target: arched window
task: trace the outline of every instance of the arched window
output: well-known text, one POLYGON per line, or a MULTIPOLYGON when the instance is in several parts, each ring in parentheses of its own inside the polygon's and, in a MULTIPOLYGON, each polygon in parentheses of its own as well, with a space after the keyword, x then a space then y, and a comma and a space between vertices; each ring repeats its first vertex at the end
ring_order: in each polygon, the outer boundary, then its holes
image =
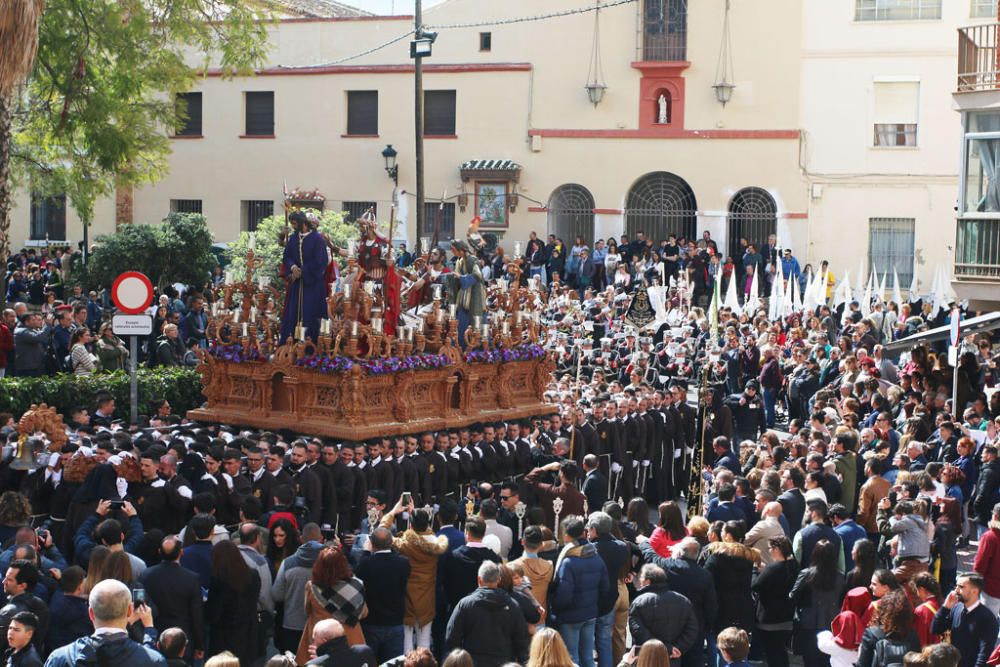
POLYGON ((594 215, 593 210, 595 206, 594 198, 586 188, 577 184, 564 184, 555 189, 549 199, 548 206, 548 233, 563 239, 566 243, 572 246, 576 236, 581 236, 588 247, 593 247, 594 227, 594 215))
POLYGON ((693 238, 696 232, 697 206, 695 195, 687 182, 677 175, 666 172, 653 172, 642 177, 632 186, 627 195, 625 217, 625 232, 632 239, 637 231, 641 231, 656 243, 667 238, 671 232, 679 237, 693 238))
POLYGON ((726 253, 738 261, 744 251, 739 240, 745 239, 759 250, 762 244, 768 240, 769 235, 776 233, 777 208, 774 199, 766 190, 756 187, 748 187, 737 192, 731 199, 728 210, 728 241, 726 253))

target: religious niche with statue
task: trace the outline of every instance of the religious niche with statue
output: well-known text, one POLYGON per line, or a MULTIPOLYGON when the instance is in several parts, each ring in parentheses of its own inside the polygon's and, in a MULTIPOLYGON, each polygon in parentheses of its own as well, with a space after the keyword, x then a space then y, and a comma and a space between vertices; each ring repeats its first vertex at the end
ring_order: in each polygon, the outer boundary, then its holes
POLYGON ((227 275, 210 310, 206 332, 209 346, 198 353, 206 404, 188 413, 191 419, 299 432, 351 440, 469 425, 475 422, 524 418, 550 411, 542 395, 554 366, 540 344, 543 333, 539 320, 545 294, 513 280, 486 287, 467 241, 452 241, 455 269, 446 266, 443 251, 421 238, 421 253, 409 271, 396 267, 390 242, 379 234, 371 211, 358 220, 360 238, 341 249, 315 229, 316 217, 309 212, 296 211, 288 217, 297 230, 286 239, 281 273, 284 290, 255 275, 262 262, 254 257, 255 239, 251 236, 247 251, 245 276, 227 275))

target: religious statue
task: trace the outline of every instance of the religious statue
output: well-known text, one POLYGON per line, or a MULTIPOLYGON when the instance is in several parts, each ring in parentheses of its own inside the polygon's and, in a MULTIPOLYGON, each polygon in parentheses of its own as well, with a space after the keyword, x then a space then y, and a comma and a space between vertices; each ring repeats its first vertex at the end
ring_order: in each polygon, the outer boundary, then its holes
POLYGON ((443 284, 446 275, 452 272, 444 263, 444 253, 438 248, 434 248, 429 254, 426 268, 418 267, 418 273, 414 275, 414 280, 407 293, 407 309, 416 309, 415 314, 422 314, 432 305, 434 284, 443 284))
POLYGON ((484 282, 476 257, 471 251, 468 244, 464 241, 456 239, 451 242, 452 252, 456 259, 454 271, 446 276, 449 287, 450 302, 456 305, 459 341, 464 347, 465 330, 475 317, 481 317, 485 309, 486 297, 484 282))
POLYGON ((657 124, 667 124, 669 121, 668 114, 669 116, 669 104, 665 94, 661 93, 657 101, 658 109, 657 124))
MULTIPOLYGON (((357 261, 360 271, 357 278, 361 283, 358 288, 363 288, 365 283, 374 283, 376 292, 381 294, 384 306, 383 317, 383 327, 386 335, 395 336, 400 309, 400 293, 401 281, 395 270, 395 263, 391 253, 391 244, 389 240, 377 234, 374 212, 370 209, 356 221, 361 235, 357 243, 357 261)), ((346 251, 333 245, 333 253, 346 256, 346 251)))
POLYGON ((302 326, 307 337, 318 340, 320 319, 325 314, 326 284, 325 280, 329 258, 326 242, 315 229, 318 225, 318 219, 313 215, 296 210, 288 218, 296 230, 287 240, 282 261, 282 273, 286 282, 286 295, 282 320, 281 342, 287 341, 289 337, 294 337, 298 327, 302 326))

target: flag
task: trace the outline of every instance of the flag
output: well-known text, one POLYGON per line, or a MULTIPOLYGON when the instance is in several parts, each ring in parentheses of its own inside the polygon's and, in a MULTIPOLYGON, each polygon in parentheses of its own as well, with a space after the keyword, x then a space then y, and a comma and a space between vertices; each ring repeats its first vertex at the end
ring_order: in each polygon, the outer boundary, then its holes
POLYGON ((641 286, 636 289, 631 301, 625 313, 624 319, 625 323, 641 330, 645 326, 656 319, 656 314, 653 308, 645 286, 641 286))

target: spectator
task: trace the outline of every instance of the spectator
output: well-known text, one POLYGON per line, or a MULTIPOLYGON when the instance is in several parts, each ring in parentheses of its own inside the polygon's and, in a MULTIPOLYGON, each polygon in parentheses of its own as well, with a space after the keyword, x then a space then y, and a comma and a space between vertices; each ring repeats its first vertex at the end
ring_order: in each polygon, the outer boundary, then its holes
POLYGON ((940 635, 947 631, 951 631, 951 644, 958 649, 961 655, 960 667, 979 667, 985 664, 997 642, 998 632, 997 616, 979 601, 985 584, 982 577, 974 572, 959 575, 955 589, 948 594, 943 605, 935 615, 931 628, 933 633, 940 635))
POLYGON ((173 627, 162 631, 156 646, 166 659, 166 663, 168 667, 187 667, 188 662, 183 659, 187 649, 187 638, 184 632, 179 628, 173 627))
POLYGON ((227 539, 211 548, 211 576, 205 608, 205 617, 209 627, 210 653, 217 653, 226 649, 238 657, 241 664, 251 665, 258 655, 258 620, 256 604, 259 597, 260 581, 255 569, 246 564, 237 546, 227 539))
POLYGON ((616 609, 620 593, 618 581, 622 572, 629 571, 630 549, 623 541, 614 538, 612 532, 614 525, 612 517, 605 512, 595 511, 587 519, 588 537, 604 563, 608 574, 609 585, 606 593, 599 598, 595 640, 598 657, 598 667, 614 667, 613 639, 616 623, 616 609))
POLYGON ((59 581, 59 589, 54 594, 49 608, 50 614, 50 626, 47 639, 47 652, 51 652, 89 634, 93 627, 88 615, 86 594, 84 588, 85 571, 80 566, 71 566, 62 571, 59 581))
POLYGON ((322 665, 330 667, 360 667, 378 664, 372 650, 367 645, 360 645, 350 646, 344 634, 344 628, 339 622, 333 619, 326 619, 318 622, 314 627, 309 648, 310 654, 315 654, 315 658, 309 661, 306 665, 322 665))
POLYGON ((366 601, 370 614, 361 622, 364 635, 381 664, 403 653, 403 639, 407 584, 411 569, 410 560, 392 551, 393 539, 391 532, 386 528, 379 527, 374 530, 369 541, 370 547, 363 556, 355 574, 364 582, 366 601))
POLYGON ((793 556, 791 543, 783 534, 769 539, 768 546, 770 564, 763 568, 754 578, 751 589, 757 595, 756 628, 753 639, 760 647, 758 654, 765 658, 769 667, 788 667, 789 661, 786 646, 792 633, 795 608, 790 596, 798 576, 799 567, 793 556))
POLYGON ((86 327, 73 330, 70 340, 70 365, 73 373, 77 375, 90 375, 99 370, 98 361, 96 356, 90 352, 87 346, 93 342, 93 339, 86 327))
POLYGON ((547 596, 554 573, 553 563, 538 556, 544 542, 542 530, 537 526, 528 526, 524 531, 522 541, 524 548, 524 552, 520 559, 510 562, 511 567, 518 566, 523 569, 524 575, 530 583, 531 593, 543 610, 547 610, 547 596))
POLYGON ((180 559, 180 566, 198 575, 200 585, 203 589, 208 590, 212 574, 212 558, 213 540, 216 524, 214 517, 210 514, 204 513, 198 513, 189 521, 187 528, 194 540, 184 546, 180 559))
POLYGON ((852 519, 848 510, 844 505, 838 503, 830 506, 828 513, 836 533, 840 539, 843 547, 845 571, 850 572, 855 565, 853 558, 854 545, 860 540, 867 538, 867 532, 852 519))
POLYGON ((485 536, 485 523, 480 517, 469 517, 465 525, 466 544, 445 554, 441 559, 441 568, 440 575, 443 579, 443 583, 449 609, 453 610, 461 600, 476 590, 478 571, 483 562, 490 561, 499 564, 500 560, 498 555, 482 543, 485 536))
POLYGON ((333 618, 341 623, 349 646, 365 645, 365 638, 359 621, 367 614, 364 585, 360 579, 354 577, 346 557, 341 549, 327 546, 320 551, 313 566, 311 578, 305 589, 306 623, 297 653, 298 662, 305 662, 308 658, 308 643, 303 638, 312 636, 312 628, 318 621, 328 618, 333 618))
POLYGON ((33 594, 40 575, 34 563, 26 560, 14 560, 7 569, 3 582, 3 588, 8 601, 0 610, 0 637, 3 641, 0 648, 4 650, 10 647, 6 644, 6 633, 12 618, 18 613, 24 611, 31 612, 36 617, 37 621, 32 637, 32 641, 36 648, 43 649, 49 622, 49 612, 44 602, 33 594))
MULTIPOLYGON (((404 653, 409 653, 414 647, 427 648, 431 647, 431 625, 435 615, 438 563, 439 559, 448 549, 448 539, 444 536, 435 536, 430 529, 431 514, 423 509, 414 509, 411 504, 409 509, 411 525, 401 536, 394 539, 393 545, 400 554, 410 561, 410 573, 406 585, 406 611, 404 621, 404 653)), ((396 516, 404 511, 401 500, 382 520, 382 527, 387 528, 391 526, 396 516)), ((496 523, 496 505, 494 501, 484 501, 483 506, 491 502, 493 509, 492 516, 493 526, 507 530, 509 540, 509 529, 496 523)), ((481 514, 485 520, 487 532, 490 528, 490 520, 485 511, 481 514)))
POLYGON ((583 667, 593 667, 593 658, 596 624, 599 608, 599 600, 608 593, 611 586, 606 566, 599 556, 595 546, 585 541, 583 521, 579 517, 570 516, 563 520, 562 525, 565 546, 559 556, 554 577, 555 594, 550 599, 550 616, 556 616, 559 630, 575 663, 583 667))
POLYGON ((860 618, 855 612, 848 610, 842 612, 835 617, 831 625, 831 630, 824 630, 818 634, 817 643, 819 650, 829 656, 831 667, 853 667, 858 659, 860 643, 864 629, 860 618))
POLYGON ((718 634, 717 641, 719 651, 727 667, 751 667, 747 660, 750 646, 748 633, 744 629, 729 627, 718 634))
MULTIPOLYGON (((731 626, 752 629, 754 616, 751 593, 752 575, 754 564, 758 558, 755 551, 741 543, 745 531, 742 522, 732 522, 725 523, 722 530, 721 541, 712 543, 708 548, 708 555, 704 567, 713 577, 717 599, 717 613, 714 623, 710 626, 708 638, 712 644, 719 631, 731 626)), ((710 658, 714 657, 715 647, 711 645, 710 658)))
POLYGON ((796 652, 803 656, 804 662, 809 665, 825 665, 829 663, 828 656, 819 651, 817 643, 817 634, 821 631, 829 628, 833 619, 838 613, 844 593, 844 580, 837 567, 837 561, 842 548, 838 544, 824 539, 816 543, 812 551, 810 565, 801 571, 790 594, 791 599, 795 603, 797 623, 795 631, 796 652))
POLYGON ((533 636, 530 644, 529 655, 526 667, 571 667, 575 664, 572 660, 561 636, 558 632, 550 628, 543 628, 533 636))
POLYGON ((643 566, 639 576, 639 588, 641 592, 632 603, 629 612, 629 627, 634 643, 640 645, 651 639, 656 639, 664 643, 670 652, 671 659, 679 659, 684 653, 693 652, 702 653, 698 633, 698 623, 691 602, 683 596, 668 589, 666 573, 657 565, 648 564, 643 566))
MULTIPOLYGON (((305 589, 312 576, 312 569, 320 552, 324 547, 319 526, 311 522, 304 527, 303 534, 304 543, 290 556, 282 562, 273 585, 272 594, 276 603, 284 603, 284 614, 281 628, 276 628, 275 641, 277 648, 282 651, 297 651, 306 624, 305 603, 305 589)), ((337 637, 345 639, 343 626, 337 622, 337 637)), ((316 639, 314 630, 313 641, 316 639)))
POLYGON ((146 667, 156 665, 166 665, 166 659, 152 648, 156 635, 152 625, 152 615, 148 608, 134 609, 129 588, 119 581, 109 580, 97 584, 90 593, 89 599, 90 615, 94 625, 95 632, 53 652, 46 663, 46 667, 73 667, 84 664, 127 665, 131 667, 146 667), (131 618, 138 618, 146 628, 145 641, 142 645, 129 639, 125 629, 131 618))
POLYGON ((50 343, 52 335, 50 328, 45 326, 40 315, 27 313, 20 317, 20 323, 14 331, 15 365, 16 375, 24 377, 36 377, 45 374, 47 349, 50 343))
MULTIPOLYGON (((146 564, 131 552, 137 549, 144 535, 143 525, 130 501, 123 501, 122 510, 128 519, 128 540, 119 522, 115 519, 106 518, 111 508, 112 500, 101 500, 93 514, 85 520, 77 531, 74 540, 76 559, 81 565, 86 566, 91 552, 98 543, 113 552, 125 551, 129 556, 134 577, 139 579, 146 568, 146 564)), ((101 470, 100 466, 94 470, 101 470)), ((106 468, 112 470, 110 465, 106 468)))
POLYGON ((872 626, 866 629, 862 636, 856 667, 877 667, 894 663, 901 663, 904 655, 909 651, 920 651, 920 642, 913 627, 913 611, 909 601, 903 591, 893 591, 881 598, 872 620, 872 626))
POLYGON ((984 586, 982 594, 982 602, 995 614, 1000 613, 1000 502, 993 506, 992 517, 987 530, 981 534, 978 547, 975 556, 973 570, 983 578, 984 586))
POLYGON ((446 633, 446 646, 449 651, 463 646, 470 654, 476 667, 499 667, 508 662, 525 662, 528 657, 528 640, 527 625, 523 615, 507 593, 498 589, 500 578, 500 568, 494 561, 482 562, 477 575, 478 588, 461 600, 455 607, 450 617, 446 633))
POLYGON ((42 662, 39 654, 33 643, 33 636, 38 624, 38 619, 33 613, 26 611, 20 611, 11 619, 7 628, 6 637, 8 648, 5 655, 7 667, 42 667, 42 662))
POLYGON ((13 365, 15 345, 13 335, 16 322, 16 318, 13 310, 9 309, 4 309, 0 314, 0 379, 6 376, 10 368, 12 376, 14 369, 13 365))

